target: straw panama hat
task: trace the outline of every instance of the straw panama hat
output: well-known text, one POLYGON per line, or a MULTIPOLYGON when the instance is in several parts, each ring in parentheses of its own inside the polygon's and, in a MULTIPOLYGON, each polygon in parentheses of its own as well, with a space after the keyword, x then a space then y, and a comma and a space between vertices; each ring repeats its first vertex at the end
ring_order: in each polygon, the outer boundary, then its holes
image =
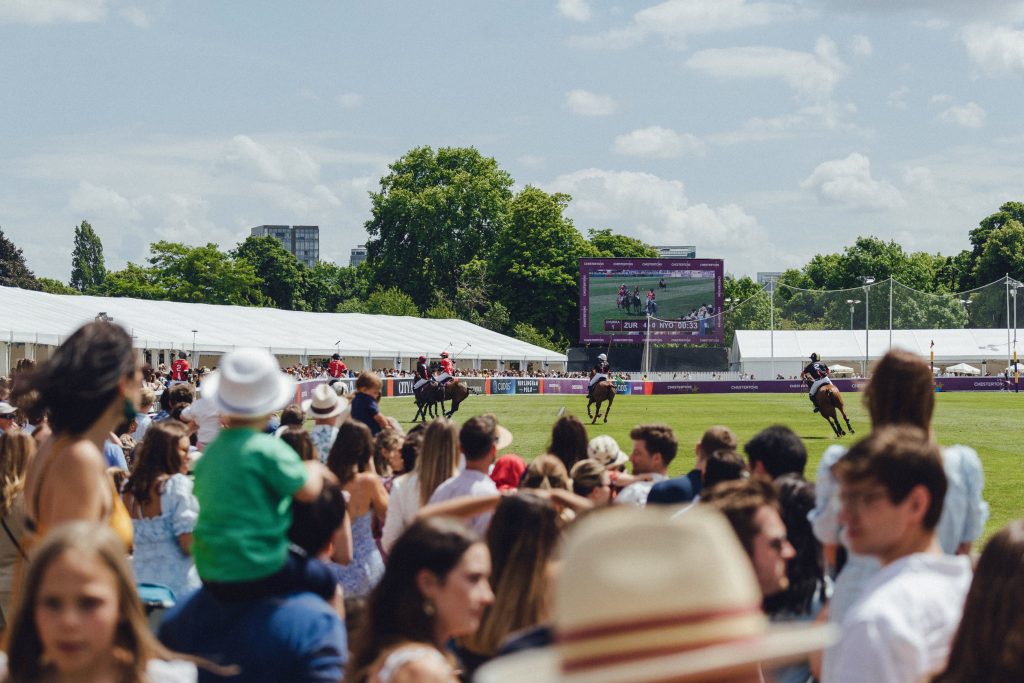
POLYGON ((637 683, 672 680, 701 681, 713 674, 740 670, 753 665, 791 661, 830 644, 835 638, 835 629, 826 625, 771 627, 761 609, 762 597, 749 560, 724 517, 719 512, 698 506, 676 521, 661 509, 614 509, 593 513, 578 522, 566 537, 563 565, 556 580, 554 625, 556 646, 500 657, 479 669, 474 680, 479 683, 556 683, 637 683))
POLYGON ((296 397, 297 382, 282 371, 275 357, 265 350, 249 348, 240 348, 230 352, 222 358, 217 370, 203 381, 203 395, 213 403, 222 414, 243 417, 256 417, 269 414, 285 406, 296 397))
POLYGON ((604 464, 606 468, 612 468, 620 466, 626 463, 629 459, 626 453, 622 451, 617 441, 611 435, 599 435, 589 441, 587 450, 588 457, 604 464))
POLYGON ((341 397, 326 382, 316 386, 312 393, 312 398, 303 401, 302 410, 307 416, 317 419, 327 419, 339 416, 349 408, 349 402, 347 398, 341 397))

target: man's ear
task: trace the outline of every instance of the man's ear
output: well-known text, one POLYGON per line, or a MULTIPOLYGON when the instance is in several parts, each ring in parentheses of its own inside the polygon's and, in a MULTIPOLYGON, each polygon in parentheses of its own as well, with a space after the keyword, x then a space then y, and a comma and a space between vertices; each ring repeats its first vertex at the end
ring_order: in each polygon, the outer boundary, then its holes
POLYGON ((927 488, 920 484, 913 487, 907 497, 906 501, 909 505, 908 509, 910 513, 912 521, 919 524, 923 523, 924 517, 926 516, 931 504, 931 495, 927 488))

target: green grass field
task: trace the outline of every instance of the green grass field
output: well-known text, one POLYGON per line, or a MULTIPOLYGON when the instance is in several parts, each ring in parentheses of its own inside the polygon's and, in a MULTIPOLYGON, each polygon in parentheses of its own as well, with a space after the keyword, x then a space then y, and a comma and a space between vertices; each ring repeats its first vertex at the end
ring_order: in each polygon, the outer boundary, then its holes
POLYGON ((589 287, 589 300, 590 304, 588 325, 590 334, 604 334, 604 320, 609 319, 626 319, 630 317, 642 317, 643 314, 628 314, 617 308, 617 293, 620 285, 625 284, 631 294, 634 287, 640 287, 641 306, 646 304, 646 294, 649 289, 655 289, 658 308, 657 317, 668 320, 677 319, 704 304, 714 304, 714 279, 664 278, 667 289, 658 289, 659 277, 599 278, 591 277, 589 287))
MULTIPOLYGON (((588 425, 589 435, 611 434, 628 454, 631 445, 627 434, 636 423, 665 422, 674 429, 683 445, 669 472, 674 476, 690 470, 693 464, 693 446, 708 426, 722 423, 735 431, 742 445, 761 428, 773 424, 786 424, 802 437, 809 452, 808 478, 813 478, 821 455, 827 446, 839 442, 821 417, 813 413, 804 394, 642 396, 618 396, 607 424, 588 425)), ((944 444, 962 443, 977 449, 985 470, 985 496, 991 508, 986 537, 1014 518, 1024 517, 1024 448, 1019 440, 1022 431, 1019 423, 1024 396, 1016 393, 939 393, 933 425, 938 442, 944 444)), ((514 443, 505 451, 517 453, 529 460, 544 452, 559 408, 586 420, 585 396, 470 396, 455 417, 463 419, 485 412, 493 412, 514 435, 514 443)), ((848 412, 857 434, 840 440, 848 445, 869 432, 870 425, 859 394, 847 394, 848 412)), ((410 398, 384 398, 381 409, 410 427, 415 408, 410 398)))

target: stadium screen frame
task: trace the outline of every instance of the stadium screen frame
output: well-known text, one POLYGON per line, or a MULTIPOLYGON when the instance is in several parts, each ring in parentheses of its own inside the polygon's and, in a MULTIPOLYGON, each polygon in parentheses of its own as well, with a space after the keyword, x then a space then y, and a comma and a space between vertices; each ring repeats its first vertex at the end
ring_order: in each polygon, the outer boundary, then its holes
POLYGON ((658 310, 653 317, 649 338, 651 342, 689 344, 723 342, 724 336, 722 309, 724 296, 723 280, 725 263, 720 259, 587 258, 579 260, 580 276, 579 327, 581 343, 645 343, 647 339, 646 290, 641 286, 641 312, 622 312, 617 303, 617 287, 625 283, 629 292, 642 284, 649 284, 654 289, 658 310), (713 311, 708 317, 697 320, 682 320, 692 309, 711 302, 700 296, 708 286, 713 287, 713 311), (699 288, 680 300, 672 295, 674 280, 705 280, 699 288), (659 282, 663 278, 667 287, 660 289, 659 282), (610 295, 613 302, 610 308, 607 299, 610 295), (592 314, 599 316, 593 321, 589 320, 592 314), (602 297, 595 308, 596 297, 602 297), (592 323, 601 326, 597 330, 592 323))

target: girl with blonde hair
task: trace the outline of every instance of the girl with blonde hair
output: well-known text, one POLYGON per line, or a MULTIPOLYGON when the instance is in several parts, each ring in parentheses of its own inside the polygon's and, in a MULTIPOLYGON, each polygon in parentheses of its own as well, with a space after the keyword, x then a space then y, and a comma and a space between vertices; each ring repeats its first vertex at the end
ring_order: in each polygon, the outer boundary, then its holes
POLYGON ((22 432, 5 432, 0 437, 0 523, 4 527, 0 537, 0 629, 4 628, 9 618, 12 600, 12 587, 16 565, 20 559, 27 559, 21 540, 26 531, 23 493, 26 474, 30 460, 36 453, 36 443, 30 435, 22 432))
POLYGON ((107 526, 86 522, 73 522, 53 529, 35 551, 8 632, 7 662, 0 659, 0 680, 12 683, 33 683, 37 681, 107 680, 122 683, 176 683, 197 680, 196 665, 165 649, 150 631, 126 558, 122 541, 107 526))
POLYGON ((419 509, 426 504, 439 485, 457 473, 459 454, 459 431, 450 419, 439 417, 429 423, 424 431, 424 435, 414 471, 393 481, 387 517, 383 531, 382 544, 387 553, 402 533, 414 520, 419 509))

